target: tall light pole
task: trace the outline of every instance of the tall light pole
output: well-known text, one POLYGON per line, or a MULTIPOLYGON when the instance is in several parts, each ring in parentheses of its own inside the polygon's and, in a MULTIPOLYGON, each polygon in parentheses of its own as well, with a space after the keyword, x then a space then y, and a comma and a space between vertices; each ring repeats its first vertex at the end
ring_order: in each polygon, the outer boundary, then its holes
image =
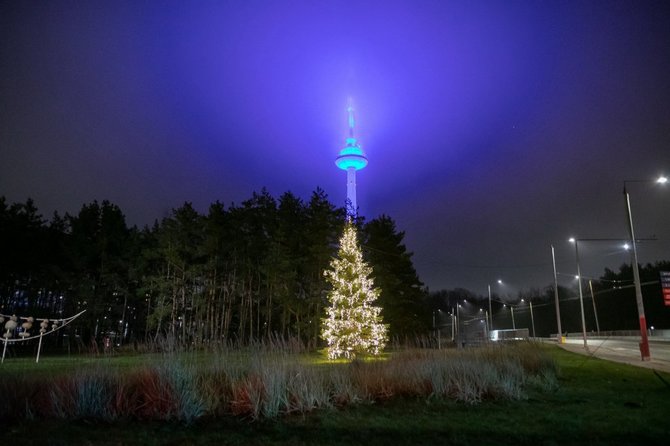
POLYGON ((589 286, 590 292, 592 299, 592 303, 593 307, 596 326, 596 330, 599 337, 600 334, 600 329, 595 299, 593 290, 592 281, 593 280, 589 279, 589 286))
POLYGON ((437 333, 438 346, 438 350, 441 349, 441 335, 440 316, 441 311, 439 308, 437 311, 438 315, 437 333))
POLYGON ((580 264, 579 259, 578 244, 578 240, 574 238, 570 238, 570 242, 574 243, 575 247, 576 260, 577 266, 577 274, 579 293, 580 308, 581 314, 582 330, 584 346, 585 349, 588 350, 588 346, 587 342, 585 321, 583 301, 583 296, 581 278, 580 264))
MULTIPOLYGON (((489 313, 490 317, 489 330, 492 331, 494 330, 493 325, 493 315, 491 303, 492 299, 491 292, 491 286, 492 285, 488 284, 488 297, 489 313)), ((498 284, 502 284, 502 280, 498 278, 497 282, 498 284)))
MULTIPOLYGON (((514 308, 512 304, 509 304, 511 314, 511 318, 512 322, 513 330, 516 330, 515 324, 514 313, 514 308)), ((505 307, 508 305, 504 304, 503 303, 503 307, 505 307)))
POLYGON ((529 298, 529 303, 531 316, 531 320, 533 335, 534 340, 536 336, 535 329, 534 319, 533 312, 532 300, 529 298))
POLYGON ((456 336, 457 348, 461 348, 460 329, 460 310, 459 310, 461 306, 458 302, 456 305, 456 336))
POLYGON ((484 315, 484 320, 482 321, 480 318, 480 322, 486 322, 485 323, 485 334, 488 339, 489 322, 488 319, 488 311, 483 309, 484 308, 480 308, 479 311, 479 313, 483 313, 484 315))
MULTIPOLYGON (((532 303, 532 299, 529 297, 528 301, 529 305, 531 321, 532 333, 532 337, 534 338, 536 337, 535 332, 534 318, 533 311, 532 303)), ((524 299, 521 299, 522 302, 524 302, 524 299)))
MULTIPOLYGON (((646 320, 640 281, 638 265, 638 260, 631 208, 630 199, 626 186, 630 182, 649 182, 647 181, 624 181, 624 187, 623 192, 626 204, 627 216, 627 224, 629 231, 630 241, 632 249, 632 259, 631 261, 633 270, 636 299, 638 312, 641 340, 639 346, 642 360, 646 361, 651 359, 647 330, 646 320)), ((656 181, 656 183, 663 184, 667 183, 668 179, 662 175, 656 181)))
POLYGON ((492 285, 488 284, 488 300, 489 312, 491 319, 489 325, 489 330, 492 331, 493 329, 492 313, 491 298, 491 286, 492 285))
POLYGON ((557 322, 557 342, 561 344, 563 340, 562 336, 562 332, 560 316, 559 299, 556 266, 554 245, 552 243, 551 247, 553 268, 554 280, 554 285, 555 303, 557 322))
MULTIPOLYGON (((433 310, 433 335, 434 337, 436 333, 435 330, 435 310, 433 310)), ((438 340, 438 345, 439 345, 439 341, 438 340)), ((438 346, 438 351, 439 349, 439 348, 438 346)))

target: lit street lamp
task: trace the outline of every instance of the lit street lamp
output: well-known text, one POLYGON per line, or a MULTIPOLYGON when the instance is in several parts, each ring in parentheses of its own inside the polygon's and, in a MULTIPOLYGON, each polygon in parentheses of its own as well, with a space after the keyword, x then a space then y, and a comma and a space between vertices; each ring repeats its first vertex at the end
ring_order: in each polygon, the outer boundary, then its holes
MULTIPOLYGON (((639 321, 641 340, 639 345, 642 361, 651 360, 644 307, 641 288, 638 265, 638 260, 631 208, 630 201, 630 197, 627 191, 626 183, 633 182, 649 182, 647 181, 624 181, 624 187, 623 192, 626 204, 627 216, 627 222, 632 250, 632 264, 639 321)), ((656 181, 656 183, 663 184, 667 183, 668 179, 661 175, 656 181)))
POLYGON ((579 259, 578 244, 578 240, 574 238, 570 238, 569 241, 575 244, 575 248, 577 268, 577 274, 579 293, 580 308, 581 314, 582 330, 584 346, 585 349, 588 350, 585 321, 583 301, 583 296, 581 278, 581 273, 579 259))
MULTIPOLYGON (((491 297, 491 286, 492 285, 488 284, 488 297, 489 313, 490 317, 489 330, 492 331, 494 330, 493 325, 493 315, 491 303, 492 298, 491 297)), ((502 280, 498 279, 497 282, 498 284, 502 284, 502 280)))

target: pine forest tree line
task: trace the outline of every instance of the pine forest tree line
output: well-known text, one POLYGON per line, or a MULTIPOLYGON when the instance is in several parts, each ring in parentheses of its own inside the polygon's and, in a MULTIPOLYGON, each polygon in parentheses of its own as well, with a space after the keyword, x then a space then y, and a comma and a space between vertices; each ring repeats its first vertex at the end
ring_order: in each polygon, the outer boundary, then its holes
MULTIPOLYGON (((122 209, 107 201, 84 204, 77 215, 53 215, 49 221, 41 216, 33 202, 9 203, 0 196, 0 313, 29 314, 38 317, 61 317, 86 309, 86 313, 73 329, 84 346, 111 334, 119 344, 168 336, 189 345, 235 340, 244 343, 278 336, 284 338, 296 337, 314 348, 320 344, 321 320, 325 313, 326 297, 330 287, 322 274, 337 251, 345 220, 345 210, 332 205, 323 191, 317 188, 305 202, 288 191, 275 200, 265 189, 238 205, 211 204, 206 214, 200 214, 189 202, 173 210, 169 216, 149 227, 128 227, 122 209)), ((383 216, 368 222, 358 221, 365 258, 372 267, 376 283, 383 291, 379 299, 392 336, 414 335, 429 330, 426 291, 419 280, 403 241, 404 233, 398 232, 391 217, 383 216)))

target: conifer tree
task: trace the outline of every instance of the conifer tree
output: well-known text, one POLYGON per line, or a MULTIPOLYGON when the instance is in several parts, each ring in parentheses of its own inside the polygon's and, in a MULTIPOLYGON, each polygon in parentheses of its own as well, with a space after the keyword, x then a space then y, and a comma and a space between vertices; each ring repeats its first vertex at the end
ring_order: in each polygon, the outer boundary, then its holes
POLYGON ((355 226, 349 220, 345 226, 337 257, 331 260, 330 269, 323 272, 332 287, 328 295, 327 317, 322 320, 322 338, 328 342, 328 355, 330 359, 342 357, 349 359, 353 358, 358 354, 379 354, 383 349, 387 340, 387 326, 382 323, 381 308, 373 305, 382 291, 375 287, 371 277, 372 269, 363 260, 362 253, 358 243, 355 226))

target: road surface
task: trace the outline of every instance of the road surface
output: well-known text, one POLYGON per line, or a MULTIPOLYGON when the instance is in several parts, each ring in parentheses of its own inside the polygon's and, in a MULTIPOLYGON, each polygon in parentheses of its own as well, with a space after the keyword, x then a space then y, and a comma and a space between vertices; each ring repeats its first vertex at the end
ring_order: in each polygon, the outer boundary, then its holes
POLYGON ((653 369, 670 373, 670 341, 650 340, 650 345, 651 361, 642 361, 638 344, 640 339, 636 337, 597 338, 587 337, 587 342, 588 352, 584 347, 584 343, 583 338, 574 338, 570 337, 560 346, 568 350, 577 353, 591 355, 599 358, 653 369))

